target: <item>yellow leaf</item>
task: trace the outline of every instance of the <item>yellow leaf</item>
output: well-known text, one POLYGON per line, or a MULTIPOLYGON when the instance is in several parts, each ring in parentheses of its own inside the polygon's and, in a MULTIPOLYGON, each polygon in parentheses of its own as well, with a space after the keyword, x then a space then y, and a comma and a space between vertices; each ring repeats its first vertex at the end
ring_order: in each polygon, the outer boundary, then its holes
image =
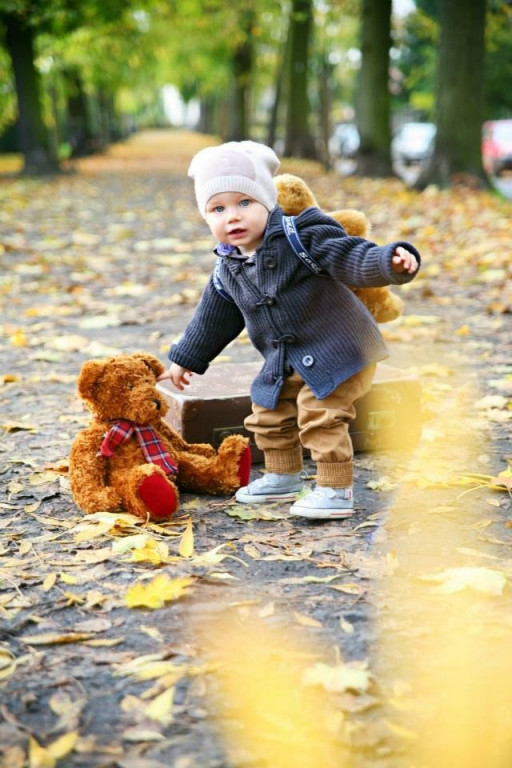
POLYGON ((73 750, 78 738, 78 733, 75 731, 65 734, 49 745, 48 750, 51 756, 57 760, 60 760, 67 756, 73 750))
POLYGON ((94 637, 93 633, 71 633, 64 634, 48 633, 42 633, 38 635, 29 635, 21 638, 22 642, 31 645, 43 645, 66 644, 84 641, 94 637))
POLYGON ((424 580, 437 582, 440 586, 433 588, 433 592, 441 594, 453 594, 468 589, 481 593, 489 595, 501 595, 507 582, 505 573, 501 571, 482 567, 463 567, 459 568, 448 568, 436 574, 422 576, 424 580))
POLYGON ((40 506, 41 502, 37 500, 37 502, 30 504, 29 504, 24 507, 24 511, 30 514, 36 512, 37 510, 40 506))
POLYGON ((168 660, 162 660, 154 655, 139 657, 127 663, 118 666, 114 673, 115 677, 132 676, 141 681, 150 680, 167 677, 172 683, 184 676, 187 672, 186 668, 178 666, 176 663, 168 660))
POLYGON ((192 583, 193 579, 186 577, 171 579, 167 574, 163 573, 158 575, 147 584, 136 584, 129 588, 125 596, 125 603, 129 608, 142 607, 155 609, 161 607, 167 602, 176 600, 183 596, 192 583))
POLYGON ((297 623, 303 626, 318 627, 322 627, 322 623, 306 615, 302 614, 298 612, 294 612, 293 615, 297 623))
POLYGON ((174 689, 172 686, 155 698, 146 708, 145 713, 147 717, 165 726, 169 726, 173 719, 172 710, 174 695, 174 689))
POLYGON ((184 532, 180 541, 179 548, 179 553, 181 557, 187 558, 192 556, 194 552, 194 539, 192 525, 192 521, 189 517, 186 528, 184 532))
POLYGON ((341 592, 346 594, 359 595, 363 594, 365 592, 365 588, 360 584, 350 583, 346 583, 348 584, 334 585, 330 586, 330 588, 341 592))
POLYGON ((101 639, 97 639, 89 640, 85 641, 85 645, 89 647, 112 647, 120 644, 125 642, 125 637, 118 637, 120 638, 101 639))
POLYGON ((65 573, 61 573, 60 576, 61 581, 69 585, 76 585, 78 582, 77 578, 69 574, 65 573))
POLYGON ((339 692, 350 691, 361 693, 367 691, 371 682, 371 676, 365 665, 360 663, 345 664, 343 663, 333 666, 318 662, 304 671, 303 678, 304 685, 321 685, 326 691, 341 693, 339 692))
POLYGON ((169 557, 168 548, 166 544, 162 542, 157 542, 153 539, 149 539, 144 547, 138 548, 134 548, 132 551, 132 558, 134 562, 147 562, 154 565, 159 565, 168 562, 169 557))
POLYGON ((57 573, 53 572, 48 574, 47 575, 44 580, 42 586, 44 591, 46 592, 50 590, 55 584, 57 577, 57 573))
POLYGON ((32 542, 28 541, 24 541, 20 544, 19 553, 21 555, 25 555, 29 553, 32 548, 32 542))
POLYGON ((14 655, 10 651, 6 649, 0 649, 0 679, 3 679, 11 675, 16 669, 16 663, 14 655))
POLYGON ((349 622, 342 616, 340 616, 339 622, 341 630, 347 634, 353 634, 354 632, 354 628, 353 624, 349 622))
POLYGON ((30 737, 29 744, 29 768, 55 768, 56 764, 56 759, 50 754, 48 750, 40 746, 36 740, 32 737, 30 737))
POLYGON ((164 638, 162 634, 158 628, 154 627, 147 626, 141 625, 140 630, 158 642, 163 642, 164 638))
POLYGON ((28 346, 28 341, 27 337, 25 333, 22 329, 17 329, 14 334, 10 337, 10 341, 14 346, 23 347, 28 346))
POLYGON ((145 547, 148 542, 152 539, 147 533, 139 533, 130 536, 126 536, 117 540, 112 543, 112 551, 117 554, 124 554, 132 549, 145 547))

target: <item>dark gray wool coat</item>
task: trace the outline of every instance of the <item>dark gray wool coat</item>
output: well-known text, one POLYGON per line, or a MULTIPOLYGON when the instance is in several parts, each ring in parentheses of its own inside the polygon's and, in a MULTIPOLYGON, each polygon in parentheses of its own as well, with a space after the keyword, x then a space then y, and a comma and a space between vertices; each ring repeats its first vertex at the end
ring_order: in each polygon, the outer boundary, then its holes
POLYGON ((232 301, 218 293, 211 276, 193 317, 179 342, 171 346, 168 357, 175 363, 198 374, 204 373, 213 359, 246 327, 251 341, 264 358, 264 365, 250 388, 253 402, 270 409, 275 408, 284 378, 293 369, 300 375, 319 399, 326 397, 345 380, 365 367, 388 356, 387 349, 377 325, 369 311, 347 286, 372 287, 409 282, 414 277, 408 273, 395 274, 390 262, 397 246, 401 245, 421 259, 418 252, 410 243, 399 241, 382 247, 361 238, 348 236, 340 225, 317 208, 308 208, 295 219, 302 243, 322 268, 322 274, 316 275, 305 266, 289 245, 282 228, 282 210, 277 206, 270 214, 263 244, 256 250, 256 266, 248 267, 239 259, 223 255, 218 272, 224 289, 232 301), (247 272, 250 268, 255 272, 250 277, 247 272))

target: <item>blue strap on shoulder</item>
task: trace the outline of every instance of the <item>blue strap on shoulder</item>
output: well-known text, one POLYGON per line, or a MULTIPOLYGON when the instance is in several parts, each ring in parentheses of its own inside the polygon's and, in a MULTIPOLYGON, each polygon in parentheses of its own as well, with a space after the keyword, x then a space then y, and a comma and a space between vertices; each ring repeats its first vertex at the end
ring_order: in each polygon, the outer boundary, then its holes
POLYGON ((282 224, 284 232, 292 249, 295 253, 309 270, 318 275, 322 272, 322 268, 310 255, 305 249, 300 239, 295 223, 295 217, 282 215, 282 224))
POLYGON ((218 293, 226 300, 234 304, 234 301, 230 295, 228 294, 223 285, 220 276, 220 269, 222 261, 222 257, 218 256, 215 264, 212 276, 214 286, 218 293))

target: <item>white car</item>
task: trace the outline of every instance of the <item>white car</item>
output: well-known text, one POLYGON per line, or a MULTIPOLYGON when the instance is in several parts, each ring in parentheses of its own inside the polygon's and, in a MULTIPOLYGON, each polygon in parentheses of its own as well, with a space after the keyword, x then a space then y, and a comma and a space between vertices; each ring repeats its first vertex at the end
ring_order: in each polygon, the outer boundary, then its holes
POLYGON ((425 161, 432 153, 436 131, 436 127, 433 123, 427 122, 410 122, 402 125, 398 130, 392 140, 391 147, 391 151, 393 162, 405 165, 419 164, 425 161))

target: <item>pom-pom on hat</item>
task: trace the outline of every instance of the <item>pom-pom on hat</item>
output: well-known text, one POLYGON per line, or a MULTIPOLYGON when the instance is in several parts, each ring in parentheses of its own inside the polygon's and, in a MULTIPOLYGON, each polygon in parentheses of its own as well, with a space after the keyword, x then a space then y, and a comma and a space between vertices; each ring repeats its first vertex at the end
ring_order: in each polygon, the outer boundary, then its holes
POLYGON ((248 140, 239 142, 230 142, 217 146, 205 148, 195 155, 189 168, 188 174, 194 181, 196 199, 200 212, 204 217, 208 200, 214 195, 224 192, 235 192, 246 194, 261 203, 270 211, 275 207, 277 199, 277 191, 272 178, 279 165, 279 160, 273 150, 265 145, 248 140))

